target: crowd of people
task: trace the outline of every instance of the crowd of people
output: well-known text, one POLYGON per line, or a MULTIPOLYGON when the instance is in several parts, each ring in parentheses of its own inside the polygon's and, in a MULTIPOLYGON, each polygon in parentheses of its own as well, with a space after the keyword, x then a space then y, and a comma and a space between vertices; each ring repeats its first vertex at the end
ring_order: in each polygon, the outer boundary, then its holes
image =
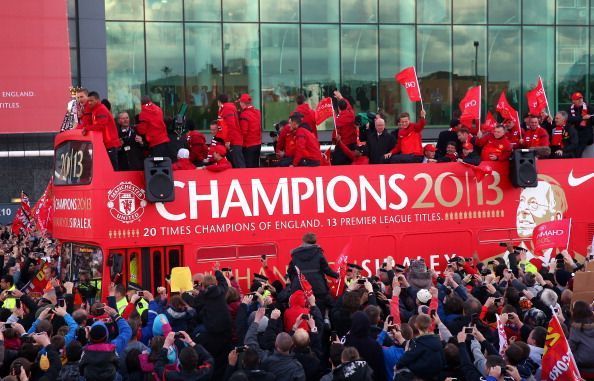
MULTIPOLYGON (((526 115, 522 124, 512 118, 492 126, 464 123, 454 117, 449 129, 440 133, 437 144, 423 145, 423 131, 426 125, 426 113, 421 109, 419 120, 413 123, 408 113, 399 114, 396 121, 397 129, 391 132, 386 129, 386 116, 381 113, 356 113, 352 105, 336 90, 332 98, 335 112, 332 142, 334 149, 330 156, 321 152, 315 113, 303 95, 296 96, 296 107, 286 119, 275 125, 276 131, 273 135, 274 154, 268 157, 267 163, 279 167, 363 164, 459 162, 477 165, 482 161, 507 161, 515 149, 531 149, 540 158, 580 158, 587 146, 593 144, 594 109, 585 103, 582 94, 577 92, 572 95, 572 104, 569 109, 549 116, 544 110, 538 115, 526 115)), ((101 102, 98 94, 82 88, 77 91, 78 128, 84 131, 101 131, 110 160, 116 170, 143 170, 143 159, 148 156, 170 157, 174 161, 173 170, 205 169, 218 172, 231 168, 259 167, 261 162, 262 130, 261 112, 254 107, 250 94, 241 94, 236 103, 225 94, 218 95, 218 118, 210 123, 210 140, 202 133, 194 129, 187 132, 184 147, 172 149, 162 110, 147 95, 141 98, 141 111, 132 122, 129 113, 121 112, 114 118, 109 109, 109 102, 101 102)))
POLYGON ((122 282, 119 274, 112 274, 117 283, 105 284, 81 275, 77 283, 70 282, 57 260, 60 250, 52 239, 11 235, 10 227, 0 227, 2 274, 0 280, 0 376, 4 380, 92 381, 131 380, 368 380, 524 381, 540 379, 548 324, 554 313, 561 323, 583 379, 594 379, 594 316, 592 304, 582 301, 572 302, 573 274, 585 266, 563 250, 548 266, 532 264, 525 249, 508 244, 506 254, 482 262, 477 258, 453 257, 439 273, 428 268, 422 259, 403 265, 388 256, 375 274, 366 273, 360 265, 351 262, 343 269, 331 268, 314 233, 305 233, 302 244, 293 250, 287 268, 286 277, 279 279, 264 256, 261 260, 261 269, 250 281, 249 289, 242 288, 232 276, 234 269, 214 267, 210 273, 193 274, 193 290, 171 293, 167 284, 145 291, 122 282), (43 283, 40 296, 27 292, 29 281, 36 278, 43 283), (503 323, 507 340, 503 344, 497 330, 497 318, 503 323))

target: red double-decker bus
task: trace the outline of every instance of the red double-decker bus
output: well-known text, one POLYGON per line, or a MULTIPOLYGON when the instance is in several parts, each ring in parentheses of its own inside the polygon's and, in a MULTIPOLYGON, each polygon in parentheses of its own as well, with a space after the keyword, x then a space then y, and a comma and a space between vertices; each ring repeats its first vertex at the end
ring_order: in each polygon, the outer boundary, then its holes
MULTIPOLYGON (((245 285, 260 268, 260 256, 266 255, 275 272, 282 276, 289 261, 291 249, 299 245, 302 234, 314 231, 330 262, 348 250, 349 261, 359 263, 369 275, 390 255, 399 263, 407 264, 411 258, 423 257, 431 268, 441 268, 453 255, 469 257, 476 251, 481 259, 504 253, 501 242, 524 244, 529 250, 532 231, 537 224, 556 219, 572 217, 570 252, 582 256, 594 233, 593 211, 594 159, 544 160, 538 162, 539 182, 536 188, 515 188, 509 183, 507 163, 493 163, 493 173, 478 183, 472 170, 457 163, 439 164, 377 165, 306 168, 271 168, 230 170, 220 173, 184 170, 174 172, 175 201, 167 203, 148 203, 145 196, 143 172, 117 172, 112 169, 99 132, 82 136, 78 129, 58 134, 55 145, 54 202, 54 234, 63 244, 60 266, 67 277, 75 281, 82 270, 90 271, 93 278, 108 284, 119 273, 124 282, 133 281, 149 291, 163 284, 172 267, 189 266, 193 272, 211 270, 215 261, 232 268, 236 278, 245 285)), ((528 253, 548 262, 553 253, 528 253)))

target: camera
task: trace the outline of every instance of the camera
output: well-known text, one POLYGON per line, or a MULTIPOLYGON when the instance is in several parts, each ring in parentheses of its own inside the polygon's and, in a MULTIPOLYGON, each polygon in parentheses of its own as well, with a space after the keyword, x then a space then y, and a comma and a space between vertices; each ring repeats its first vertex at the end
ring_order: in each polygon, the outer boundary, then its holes
POLYGON ((143 291, 139 291, 138 290, 137 295, 142 298, 143 296, 144 298, 144 293, 143 291))
POLYGON ((62 308, 66 306, 65 299, 58 299, 58 306, 62 308))
POLYGON ((464 327, 464 333, 467 334, 472 334, 473 332, 473 327, 464 327))
POLYGON ((309 315, 305 314, 302 314, 302 320, 309 320, 309 315))
POLYGON ((183 340, 185 337, 183 333, 179 332, 177 334, 176 332, 174 338, 177 339, 183 340))
POLYGON ((237 353, 242 353, 246 351, 247 349, 247 347, 245 346, 239 346, 235 347, 236 354, 237 353))
POLYGON ((365 278, 361 278, 357 280, 357 283, 360 285, 364 285, 366 281, 366 279, 365 278))

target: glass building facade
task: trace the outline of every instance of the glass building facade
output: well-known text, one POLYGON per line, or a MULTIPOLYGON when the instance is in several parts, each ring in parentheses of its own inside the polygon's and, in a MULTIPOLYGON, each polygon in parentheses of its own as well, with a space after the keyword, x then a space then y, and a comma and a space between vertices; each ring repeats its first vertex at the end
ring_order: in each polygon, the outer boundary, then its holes
POLYGON ((107 42, 108 96, 115 111, 128 110, 138 112, 140 95, 148 92, 162 107, 166 115, 174 116, 185 102, 188 106, 188 117, 201 129, 208 129, 208 121, 216 117, 216 96, 224 92, 235 98, 242 93, 249 93, 263 113, 263 127, 269 131, 277 120, 285 119, 294 108, 296 94, 304 93, 313 108, 323 96, 338 88, 360 111, 383 111, 389 115, 388 124, 394 125, 394 115, 402 111, 417 112, 421 106, 409 102, 403 90, 394 80, 395 73, 407 66, 416 66, 429 123, 436 126, 447 125, 468 87, 478 82, 483 86, 484 110, 492 109, 502 90, 506 90, 509 101, 523 113, 527 110, 525 92, 535 85, 539 75, 543 78, 551 109, 566 109, 573 91, 583 91, 588 102, 594 97, 594 62, 591 58, 594 53, 594 0, 243 0, 105 0, 107 42))

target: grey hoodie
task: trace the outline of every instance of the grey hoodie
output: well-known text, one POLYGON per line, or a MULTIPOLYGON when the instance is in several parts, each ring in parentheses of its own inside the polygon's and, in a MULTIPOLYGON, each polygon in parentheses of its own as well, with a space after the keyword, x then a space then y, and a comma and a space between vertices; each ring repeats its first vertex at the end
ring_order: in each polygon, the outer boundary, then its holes
POLYGON ((577 323, 572 323, 568 341, 576 362, 579 369, 585 371, 590 372, 594 371, 594 323, 585 324, 577 323))

